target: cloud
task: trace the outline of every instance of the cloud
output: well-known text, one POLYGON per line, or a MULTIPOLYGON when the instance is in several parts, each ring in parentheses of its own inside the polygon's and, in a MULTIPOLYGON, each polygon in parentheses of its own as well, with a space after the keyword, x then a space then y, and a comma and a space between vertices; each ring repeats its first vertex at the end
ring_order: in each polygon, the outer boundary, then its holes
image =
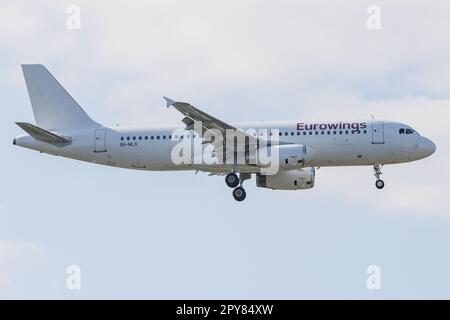
MULTIPOLYGON (((417 1, 379 2, 383 15, 383 28, 379 32, 366 29, 366 8, 370 4, 355 0, 336 3, 320 1, 321 5, 289 0, 262 4, 258 1, 248 0, 232 4, 226 2, 199 0, 185 2, 167 1, 132 1, 116 2, 105 10, 104 4, 79 0, 82 17, 81 31, 70 31, 65 28, 66 9, 70 2, 39 1, 28 5, 12 4, 5 7, 2 16, 11 26, 20 21, 18 27, 0 34, 9 52, 28 59, 51 59, 53 64, 67 65, 67 59, 85 71, 114 70, 136 75, 149 75, 180 88, 187 83, 222 85, 262 86, 276 78, 280 85, 309 88, 318 85, 356 85, 367 84, 392 91, 389 85, 407 79, 409 84, 419 86, 424 81, 437 81, 431 76, 439 71, 441 66, 448 66, 446 55, 450 50, 450 46, 442 38, 440 31, 448 28, 447 14, 449 7, 444 1, 430 6, 417 1), (424 45, 411 47, 410 37, 411 33, 420 38, 424 45), (42 37, 49 37, 54 40, 46 43, 47 48, 41 48, 42 37), (36 50, 24 52, 21 45, 25 42, 36 50), (417 77, 417 72, 427 73, 429 77, 417 77), (84 64, 89 60, 89 68, 84 64), (405 19, 405 6, 408 10, 405 19)), ((441 84, 446 95, 448 86, 441 84)))
POLYGON ((19 275, 26 270, 28 270, 39 260, 45 255, 45 250, 39 245, 27 241, 7 240, 0 240, 0 296, 9 297, 14 296, 16 288, 15 283, 19 275))

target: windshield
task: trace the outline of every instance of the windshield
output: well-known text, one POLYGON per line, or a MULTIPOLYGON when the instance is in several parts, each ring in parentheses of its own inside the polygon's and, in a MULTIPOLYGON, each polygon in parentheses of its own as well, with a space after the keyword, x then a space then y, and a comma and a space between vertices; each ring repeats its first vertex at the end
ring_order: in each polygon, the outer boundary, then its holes
POLYGON ((404 134, 408 135, 415 134, 419 135, 418 132, 410 128, 400 128, 399 130, 399 134, 404 134))

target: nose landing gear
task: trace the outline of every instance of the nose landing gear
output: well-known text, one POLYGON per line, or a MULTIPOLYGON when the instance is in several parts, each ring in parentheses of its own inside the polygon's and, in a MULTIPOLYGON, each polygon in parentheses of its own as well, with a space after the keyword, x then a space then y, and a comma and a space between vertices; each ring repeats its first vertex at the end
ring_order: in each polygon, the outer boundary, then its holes
POLYGON ((377 180, 376 179, 375 185, 377 189, 383 189, 385 184, 383 180, 380 179, 381 174, 382 174, 381 170, 383 166, 382 164, 374 164, 373 168, 374 170, 374 176, 375 176, 377 180))
POLYGON ((383 189, 384 187, 384 181, 380 179, 378 180, 377 180, 375 184, 378 189, 383 189))

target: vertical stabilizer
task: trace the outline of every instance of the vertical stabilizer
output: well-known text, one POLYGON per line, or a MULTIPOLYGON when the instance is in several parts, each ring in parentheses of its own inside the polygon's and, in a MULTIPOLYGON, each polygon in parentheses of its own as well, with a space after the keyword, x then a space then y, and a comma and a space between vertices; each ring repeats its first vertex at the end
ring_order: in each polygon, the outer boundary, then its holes
POLYGON ((22 68, 24 75, 30 100, 35 117, 36 125, 44 129, 49 130, 74 129, 79 128, 96 127, 100 125, 90 118, 87 114, 61 85, 43 65, 37 64, 24 64, 22 68))

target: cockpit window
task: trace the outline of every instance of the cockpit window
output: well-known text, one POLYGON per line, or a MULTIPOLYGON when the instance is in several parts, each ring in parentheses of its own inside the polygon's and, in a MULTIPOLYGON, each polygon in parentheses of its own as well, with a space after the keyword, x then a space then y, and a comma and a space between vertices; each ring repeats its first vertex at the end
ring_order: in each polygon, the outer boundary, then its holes
POLYGON ((407 135, 416 133, 413 129, 405 128, 400 128, 399 130, 399 134, 407 134, 407 135))

